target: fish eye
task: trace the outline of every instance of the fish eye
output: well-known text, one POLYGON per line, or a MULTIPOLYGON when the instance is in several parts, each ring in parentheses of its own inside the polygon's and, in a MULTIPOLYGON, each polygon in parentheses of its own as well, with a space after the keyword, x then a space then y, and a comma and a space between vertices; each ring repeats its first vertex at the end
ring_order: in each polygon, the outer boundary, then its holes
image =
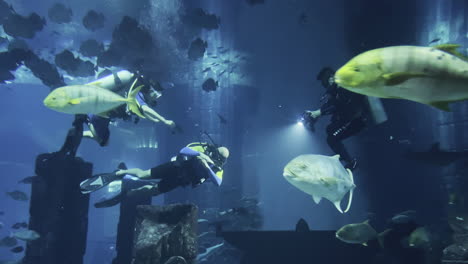
POLYGON ((352 69, 356 72, 360 72, 360 70, 361 69, 357 68, 352 69))

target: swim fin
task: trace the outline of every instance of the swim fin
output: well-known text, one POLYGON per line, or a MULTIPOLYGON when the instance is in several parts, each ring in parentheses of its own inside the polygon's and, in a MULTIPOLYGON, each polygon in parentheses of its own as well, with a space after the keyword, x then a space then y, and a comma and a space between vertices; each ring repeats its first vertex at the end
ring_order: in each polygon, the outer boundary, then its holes
POLYGON ((116 171, 109 173, 103 173, 95 175, 92 177, 80 183, 81 192, 84 194, 87 194, 98 190, 106 186, 112 182, 116 180, 122 179, 125 175, 116 175, 117 169, 116 171))
POLYGON ((122 192, 119 192, 119 193, 109 197, 104 197, 98 202, 94 204, 95 208, 103 208, 110 207, 114 206, 118 204, 123 200, 124 196, 122 192))

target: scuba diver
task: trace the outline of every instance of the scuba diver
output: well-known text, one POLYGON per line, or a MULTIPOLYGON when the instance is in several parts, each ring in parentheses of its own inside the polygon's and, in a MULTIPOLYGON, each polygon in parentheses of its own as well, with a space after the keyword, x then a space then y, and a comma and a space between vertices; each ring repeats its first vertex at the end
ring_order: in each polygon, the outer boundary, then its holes
POLYGON ((110 173, 98 174, 84 181, 80 184, 81 190, 84 194, 90 193, 100 189, 109 184, 121 180, 127 183, 122 185, 121 190, 112 196, 101 200, 95 204, 95 208, 110 207, 120 203, 127 196, 145 196, 143 195, 156 196, 168 192, 178 187, 184 187, 191 185, 193 188, 209 180, 213 181, 217 186, 221 185, 223 177, 223 167, 229 155, 229 150, 225 147, 208 143, 194 142, 181 149, 177 156, 173 157, 170 162, 165 163, 147 170, 143 170, 138 168, 128 169, 120 169, 110 173), (127 188, 123 189, 126 184, 127 188))
POLYGON ((326 127, 327 138, 327 142, 329 146, 335 153, 340 155, 340 160, 345 162, 345 167, 354 170, 357 165, 357 160, 349 154, 342 141, 350 137, 355 135, 364 129, 367 125, 369 108, 371 108, 373 121, 376 123, 381 123, 387 120, 386 115, 379 100, 377 99, 370 99, 365 96, 351 92, 345 89, 341 89, 334 81, 334 77, 335 71, 330 68, 326 67, 321 70, 317 76, 317 80, 321 81, 322 85, 326 90, 320 101, 325 101, 320 108, 314 111, 305 111, 302 116, 303 123, 314 132, 314 126, 320 116, 331 115, 331 123, 326 127))
MULTIPOLYGON (((96 86, 113 91, 124 96, 134 87, 138 84, 144 86, 138 95, 136 96, 138 107, 144 118, 156 123, 161 122, 170 128, 173 133, 182 131, 180 127, 176 125, 174 121, 165 118, 159 114, 153 109, 157 104, 157 99, 162 96, 162 91, 167 89, 173 87, 173 83, 163 83, 155 82, 150 79, 146 79, 143 75, 123 70, 99 79, 87 84, 96 86)), ((89 138, 96 140, 102 146, 107 146, 110 133, 108 127, 111 120, 116 119, 131 120, 132 114, 126 106, 127 105, 123 105, 106 113, 107 117, 95 115, 88 115, 87 123, 89 130, 83 132, 83 136, 89 138)), ((135 123, 139 122, 139 117, 135 117, 135 123)))

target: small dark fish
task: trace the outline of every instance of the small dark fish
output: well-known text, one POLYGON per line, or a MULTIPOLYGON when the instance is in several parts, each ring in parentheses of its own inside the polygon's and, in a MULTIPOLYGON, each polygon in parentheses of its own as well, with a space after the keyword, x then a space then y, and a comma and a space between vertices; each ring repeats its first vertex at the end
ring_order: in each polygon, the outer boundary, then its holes
POLYGON ((225 72, 226 74, 226 70, 224 70, 217 76, 222 76, 225 72))
POLYGON ((22 246, 19 246, 12 248, 10 251, 14 253, 19 253, 24 251, 24 248, 22 246))
POLYGON ((218 56, 214 55, 212 56, 210 57, 212 58, 218 58, 218 56))
POLYGON ((21 191, 16 190, 12 192, 7 192, 5 193, 13 199, 19 201, 27 201, 29 199, 26 193, 25 193, 21 191))
POLYGON ((27 228, 28 226, 29 225, 25 222, 18 222, 20 223, 16 223, 13 225, 12 226, 13 229, 27 228))
POLYGON ((3 247, 12 247, 17 245, 17 239, 13 237, 9 236, 8 236, 4 237, 4 238, 0 240, 0 246, 3 247))
POLYGON ((207 68, 206 68, 201 72, 207 72, 211 70, 211 68, 209 67, 207 68))
POLYGON ((5 212, 1 211, 0 212, 0 216, 6 215, 5 214, 5 212))
POLYGON ((232 61, 229 60, 225 60, 222 62, 228 64, 232 61))
POLYGON ((432 43, 438 42, 442 39, 439 38, 435 38, 437 39, 433 39, 433 40, 428 43, 430 44, 434 44, 432 43))
POLYGON ((217 115, 220 121, 220 123, 225 124, 227 124, 228 123, 226 119, 224 117, 218 113, 217 114, 217 115))
POLYGON ((395 224, 405 224, 415 220, 416 216, 416 211, 412 210, 407 210, 409 211, 402 212, 398 214, 397 214, 391 218, 391 222, 395 224))
POLYGON ((27 184, 31 184, 39 179, 39 176, 28 176, 30 177, 26 177, 19 181, 18 182, 18 183, 27 184))

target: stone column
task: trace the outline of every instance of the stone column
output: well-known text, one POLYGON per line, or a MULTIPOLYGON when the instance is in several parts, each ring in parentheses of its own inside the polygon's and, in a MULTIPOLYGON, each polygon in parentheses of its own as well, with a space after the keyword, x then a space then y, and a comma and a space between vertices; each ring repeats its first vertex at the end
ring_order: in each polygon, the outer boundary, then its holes
POLYGON ((27 244, 24 263, 31 264, 82 264, 86 246, 88 219, 89 196, 81 194, 79 183, 87 178, 91 177, 92 171, 92 164, 71 156, 57 153, 48 153, 37 156, 35 171, 39 179, 33 182, 31 195, 29 229, 36 231, 40 234, 40 238, 27 244))

